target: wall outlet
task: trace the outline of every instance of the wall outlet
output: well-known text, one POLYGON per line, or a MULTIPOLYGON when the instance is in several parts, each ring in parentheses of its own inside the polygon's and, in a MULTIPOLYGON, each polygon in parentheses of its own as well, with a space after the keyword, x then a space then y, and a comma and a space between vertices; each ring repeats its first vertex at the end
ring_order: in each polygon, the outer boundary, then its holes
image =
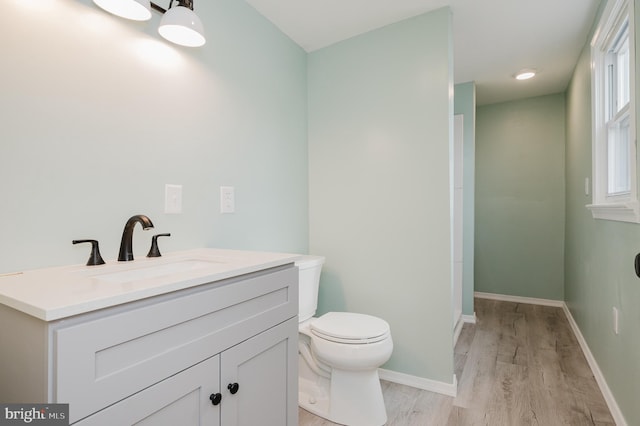
POLYGON ((619 333, 619 312, 617 308, 615 307, 613 307, 613 330, 616 335, 620 334, 619 333))
POLYGON ((220 203, 221 213, 235 213, 235 200, 234 187, 228 186, 220 186, 220 203))

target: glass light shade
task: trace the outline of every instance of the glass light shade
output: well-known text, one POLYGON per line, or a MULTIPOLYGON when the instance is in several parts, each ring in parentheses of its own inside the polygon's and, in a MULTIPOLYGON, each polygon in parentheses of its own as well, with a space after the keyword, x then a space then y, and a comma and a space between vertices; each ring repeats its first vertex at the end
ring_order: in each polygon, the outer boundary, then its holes
POLYGON ((162 18, 158 30, 159 34, 167 40, 180 45, 191 47, 198 47, 204 45, 206 41, 204 34, 204 28, 201 21, 195 13, 187 7, 181 6, 174 6, 165 13, 162 18))
POLYGON ((141 21, 145 21, 151 19, 150 0, 92 0, 95 4, 104 10, 120 17, 132 20, 141 21))

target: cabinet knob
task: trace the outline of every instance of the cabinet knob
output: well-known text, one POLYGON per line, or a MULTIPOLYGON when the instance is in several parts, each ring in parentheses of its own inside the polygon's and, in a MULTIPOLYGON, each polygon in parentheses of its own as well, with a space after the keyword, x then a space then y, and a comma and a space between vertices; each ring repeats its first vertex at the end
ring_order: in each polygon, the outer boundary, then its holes
POLYGON ((213 393, 215 394, 211 394, 209 398, 214 406, 217 405, 219 405, 221 402, 222 397, 221 393, 213 393))
POLYGON ((231 394, 235 394, 238 392, 239 388, 239 384, 237 383, 232 383, 227 386, 227 388, 230 392, 231 394))

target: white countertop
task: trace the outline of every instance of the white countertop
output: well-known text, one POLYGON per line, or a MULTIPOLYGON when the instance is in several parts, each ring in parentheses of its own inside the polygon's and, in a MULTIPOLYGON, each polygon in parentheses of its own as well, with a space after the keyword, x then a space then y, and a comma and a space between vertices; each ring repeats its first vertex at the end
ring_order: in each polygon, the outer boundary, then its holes
POLYGON ((197 249, 166 254, 158 258, 142 258, 127 262, 112 261, 100 266, 71 266, 41 269, 0 275, 0 303, 45 321, 51 321, 208 283, 294 262, 302 256, 295 254, 244 251, 217 249, 197 249))

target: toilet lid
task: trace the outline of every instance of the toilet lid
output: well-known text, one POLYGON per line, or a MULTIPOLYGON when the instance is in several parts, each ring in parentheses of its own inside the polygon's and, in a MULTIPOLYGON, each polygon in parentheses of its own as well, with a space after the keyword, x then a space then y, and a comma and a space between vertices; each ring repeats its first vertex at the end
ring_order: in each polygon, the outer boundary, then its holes
POLYGON ((310 325, 311 331, 317 336, 327 340, 342 343, 372 343, 386 339, 389 332, 389 324, 385 321, 379 318, 373 316, 362 314, 342 312, 329 312, 313 321, 310 325))

